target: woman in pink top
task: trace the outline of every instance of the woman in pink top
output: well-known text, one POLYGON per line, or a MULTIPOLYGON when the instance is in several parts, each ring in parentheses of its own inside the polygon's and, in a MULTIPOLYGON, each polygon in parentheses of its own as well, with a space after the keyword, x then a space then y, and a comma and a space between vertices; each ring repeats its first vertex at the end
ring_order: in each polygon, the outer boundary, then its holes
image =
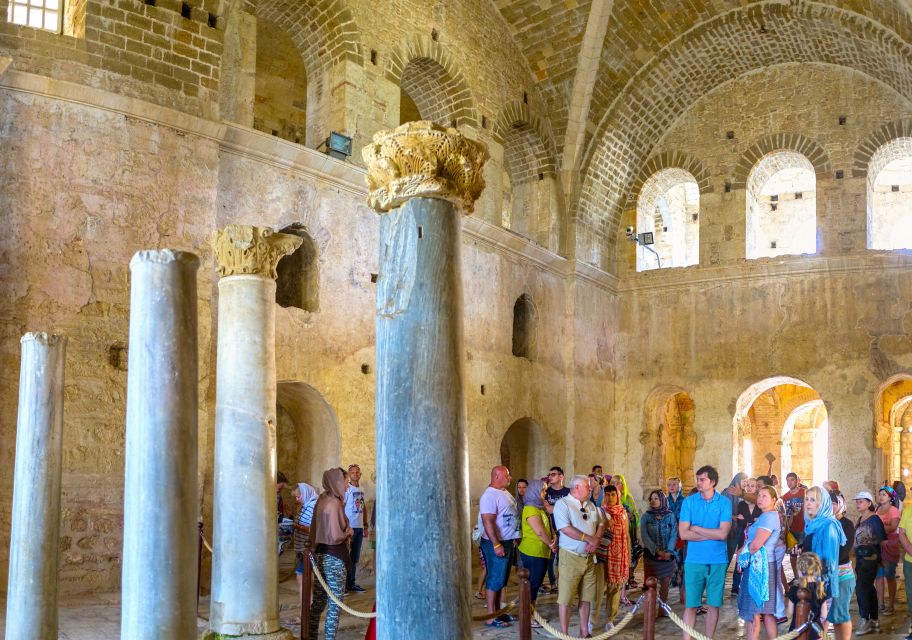
POLYGON ((878 570, 875 584, 880 612, 888 615, 893 613, 897 587, 896 572, 900 557, 900 548, 898 532, 900 513, 896 505, 897 501, 895 492, 892 487, 884 486, 878 491, 876 513, 882 521, 888 538, 881 543, 881 566, 878 570), (884 584, 885 580, 889 598, 889 605, 885 603, 884 584))

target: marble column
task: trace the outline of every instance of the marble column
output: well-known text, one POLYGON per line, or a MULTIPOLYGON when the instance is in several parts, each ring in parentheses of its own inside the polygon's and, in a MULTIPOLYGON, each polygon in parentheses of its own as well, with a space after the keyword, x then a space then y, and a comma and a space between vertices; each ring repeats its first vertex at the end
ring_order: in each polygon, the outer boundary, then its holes
POLYGON ((167 249, 138 251, 130 262, 131 284, 126 418, 121 639, 150 640, 161 638, 191 638, 197 635, 196 578, 199 498, 198 493, 198 356, 197 275, 200 259, 191 253, 167 249))
POLYGON ((471 635, 469 505, 463 362, 461 244, 461 216, 470 210, 484 187, 482 171, 488 153, 484 147, 463 137, 458 131, 419 121, 377 134, 362 154, 368 166, 369 202, 381 215, 380 270, 377 297, 377 514, 378 518, 377 581, 378 638, 385 640, 462 639, 471 635), (435 491, 422 490, 430 482, 435 491))
POLYGON ((57 638, 58 632, 57 595, 64 388, 65 337, 43 333, 27 333, 21 338, 22 350, 14 473, 6 622, 6 640, 30 640, 34 638, 57 638))
POLYGON ((209 637, 223 635, 246 637, 292 638, 279 626, 277 559, 276 464, 276 431, 275 316, 276 266, 280 258, 296 250, 303 240, 295 235, 275 233, 269 228, 231 225, 216 233, 215 250, 219 271, 216 411, 215 424, 213 571, 209 637))

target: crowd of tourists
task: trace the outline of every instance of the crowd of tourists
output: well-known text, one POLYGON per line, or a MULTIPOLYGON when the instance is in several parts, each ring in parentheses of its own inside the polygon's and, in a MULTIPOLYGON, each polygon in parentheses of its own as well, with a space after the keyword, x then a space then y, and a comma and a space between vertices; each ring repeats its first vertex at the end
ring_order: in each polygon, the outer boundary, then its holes
MULTIPOLYGON (((717 470, 709 465, 696 470, 693 487, 685 497, 680 477, 668 478, 665 488, 655 488, 648 493, 648 509, 640 513, 623 474, 606 475, 598 465, 587 475, 574 475, 565 486, 564 470, 554 466, 545 478, 515 481, 515 494, 507 491, 513 480, 506 466, 493 467, 490 484, 481 497, 476 535, 483 571, 474 597, 484 599, 490 614, 499 611, 513 565, 528 569, 533 606, 540 594, 557 594, 560 630, 568 634, 572 605, 576 605, 582 638, 592 634, 604 606, 607 631, 618 622, 622 607, 632 605, 628 594, 639 588, 633 573, 642 560, 644 577, 657 579, 660 600, 668 602, 670 586, 678 586, 684 622, 692 628, 703 614, 707 638, 715 635, 729 569, 733 570, 731 592, 748 639, 771 638, 795 628, 795 606, 800 590, 807 589, 815 628, 808 630, 811 640, 830 633, 838 640, 880 632, 880 617, 894 615, 897 568, 901 562, 906 585, 912 584, 912 509, 902 509, 906 491, 902 482, 881 486, 875 494, 863 489, 852 496, 855 514, 848 512, 848 502, 835 480, 808 488, 795 473, 788 473, 783 493, 774 475, 751 478, 739 472, 721 492, 717 470), (854 595, 860 616, 854 627, 849 607, 854 595), (793 581, 786 580, 786 557, 793 581)), ((495 627, 509 627, 516 619, 506 613, 486 623, 495 627)))

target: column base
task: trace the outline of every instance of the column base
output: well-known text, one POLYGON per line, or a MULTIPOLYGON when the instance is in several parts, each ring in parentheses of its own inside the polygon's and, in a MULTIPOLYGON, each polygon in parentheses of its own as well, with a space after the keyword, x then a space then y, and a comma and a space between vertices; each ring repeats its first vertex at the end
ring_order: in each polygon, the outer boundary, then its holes
POLYGON ((203 633, 200 640, 234 640, 238 639, 243 640, 295 640, 295 635, 289 630, 283 628, 274 632, 263 634, 245 634, 238 636, 220 633, 210 630, 203 633))

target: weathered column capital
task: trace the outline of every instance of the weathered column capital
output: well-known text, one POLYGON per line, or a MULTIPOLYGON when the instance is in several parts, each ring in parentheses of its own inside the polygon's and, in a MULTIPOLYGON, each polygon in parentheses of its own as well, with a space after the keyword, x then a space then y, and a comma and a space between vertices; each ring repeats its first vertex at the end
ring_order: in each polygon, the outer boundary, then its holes
POLYGON ((277 277, 276 268, 279 260, 286 255, 293 253, 303 242, 302 238, 292 234, 276 233, 271 228, 232 224, 215 232, 213 243, 220 278, 235 275, 258 275, 274 279, 277 277))
POLYGON ((449 200, 470 214, 485 185, 482 170, 489 156, 486 145, 466 138, 456 129, 443 127, 427 121, 405 123, 392 131, 386 130, 375 133, 371 143, 362 149, 362 156, 367 165, 368 205, 380 213, 398 207, 413 197, 427 197, 449 200))

